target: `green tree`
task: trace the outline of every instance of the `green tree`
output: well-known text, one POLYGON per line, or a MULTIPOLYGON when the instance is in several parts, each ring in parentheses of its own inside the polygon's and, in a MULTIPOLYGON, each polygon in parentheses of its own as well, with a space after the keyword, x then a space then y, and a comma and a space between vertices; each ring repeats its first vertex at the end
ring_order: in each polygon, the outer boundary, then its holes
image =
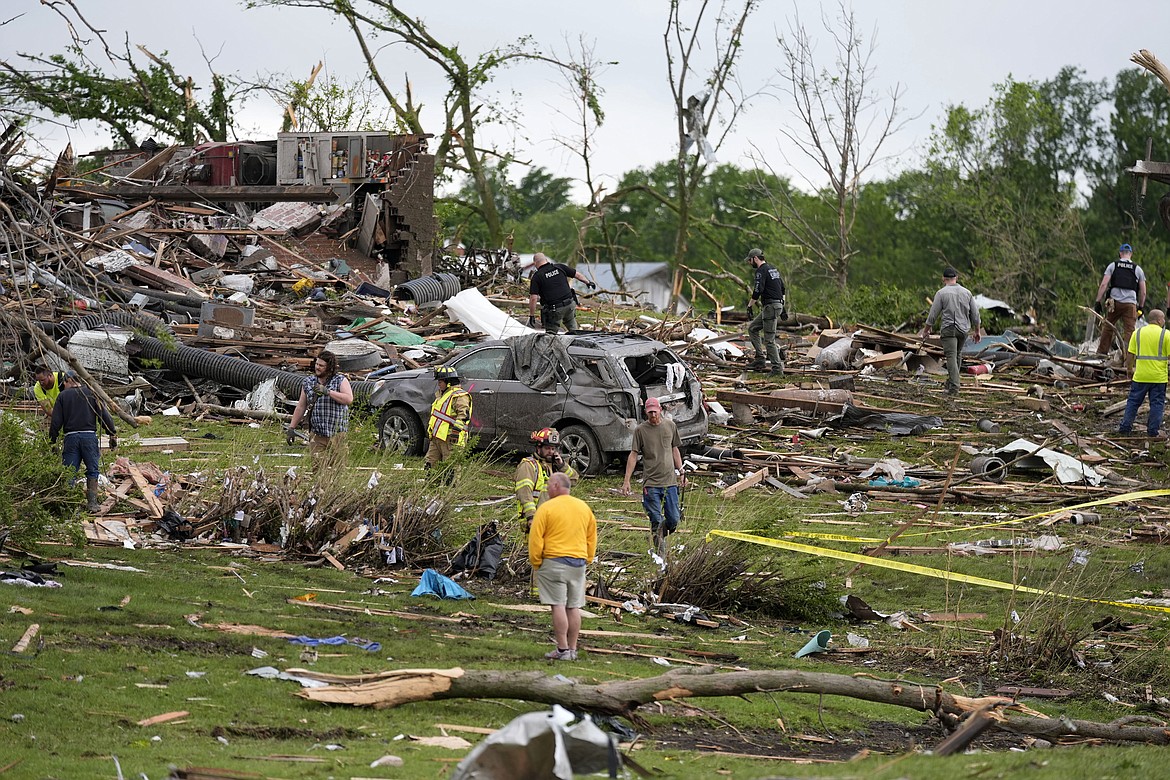
MULTIPOLYGON (((89 28, 98 44, 76 41, 64 53, 47 55, 19 53, 14 61, 0 61, 0 99, 8 116, 24 115, 36 119, 53 118, 77 121, 92 120, 107 128, 122 146, 135 148, 145 134, 190 146, 203 141, 226 141, 232 128, 238 80, 212 71, 207 87, 199 87, 192 76, 182 76, 164 53, 158 56, 139 44, 137 56, 126 39, 121 52, 111 49, 99 31, 89 28), (100 66, 95 62, 104 58, 106 64, 100 66)), ((76 25, 85 23, 78 14, 76 25)))
POLYGON ((328 72, 321 78, 324 61, 317 63, 306 80, 291 79, 284 75, 275 75, 250 86, 270 96, 283 110, 281 132, 337 132, 351 130, 374 132, 390 129, 402 130, 389 106, 371 82, 363 78, 351 80, 337 77, 328 72))
POLYGON ((975 281, 1021 310, 1034 310, 1044 322, 1066 335, 1075 334, 1075 323, 1083 320, 1077 307, 1089 300, 1086 288, 1097 280, 1084 230, 1078 185, 1093 173, 1100 161, 1101 135, 1092 115, 1104 93, 1102 85, 1084 81, 1077 70, 1065 69, 1050 82, 1006 82, 997 86, 995 96, 982 110, 953 105, 932 138, 924 189, 914 197, 931 199, 964 231, 966 256, 947 258, 956 266, 973 270, 975 281))
MULTIPOLYGON (((501 227, 505 235, 514 234, 517 225, 536 216, 560 211, 569 206, 569 193, 571 182, 568 178, 555 176, 545 168, 538 166, 529 168, 519 182, 514 184, 507 178, 512 165, 506 162, 501 162, 488 169, 485 173, 495 197, 501 219, 501 227)), ((454 207, 446 211, 443 228, 448 236, 457 237, 465 243, 480 247, 497 248, 501 244, 493 243, 492 234, 476 204, 478 188, 473 177, 466 177, 460 190, 448 199, 454 207)), ((528 251, 524 244, 514 244, 516 251, 528 251)), ((572 253, 571 246, 567 252, 558 256, 568 258, 572 253)))
POLYGON ((649 169, 641 168, 625 173, 618 183, 622 198, 609 204, 607 234, 595 227, 586 233, 584 245, 586 255, 600 263, 606 257, 618 265, 638 261, 670 263, 689 279, 680 286, 702 309, 702 295, 696 298, 691 289, 696 281, 727 305, 744 305, 750 270, 741 260, 752 245, 769 246, 769 257, 786 271, 800 263, 799 253, 781 244, 782 236, 774 221, 757 216, 768 206, 769 193, 789 185, 784 181, 726 163, 709 168, 696 182, 688 206, 689 233, 693 236, 682 259, 675 255, 675 243, 681 220, 677 205, 677 161, 664 161, 649 169))

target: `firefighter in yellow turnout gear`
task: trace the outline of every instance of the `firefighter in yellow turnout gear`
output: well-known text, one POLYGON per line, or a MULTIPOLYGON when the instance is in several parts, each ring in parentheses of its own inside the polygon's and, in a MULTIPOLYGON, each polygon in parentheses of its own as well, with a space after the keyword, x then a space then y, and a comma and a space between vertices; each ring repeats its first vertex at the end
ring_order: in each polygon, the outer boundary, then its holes
POLYGON ((472 399, 469 393, 461 388, 459 375, 453 367, 439 366, 434 371, 438 387, 428 423, 427 432, 429 440, 425 468, 429 470, 451 457, 455 448, 466 445, 472 410, 472 399))
POLYGON ((547 484, 552 473, 560 472, 566 474, 572 486, 578 481, 578 474, 563 458, 559 450, 560 441, 559 432, 551 428, 543 428, 531 434, 530 439, 534 445, 534 454, 523 459, 517 467, 515 486, 518 518, 524 523, 524 529, 527 534, 538 506, 548 499, 547 484))

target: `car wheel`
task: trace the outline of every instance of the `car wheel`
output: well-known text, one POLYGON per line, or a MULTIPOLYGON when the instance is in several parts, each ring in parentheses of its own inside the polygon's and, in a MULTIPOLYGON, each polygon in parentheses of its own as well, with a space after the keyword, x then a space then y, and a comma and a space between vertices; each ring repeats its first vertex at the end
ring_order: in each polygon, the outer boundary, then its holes
POLYGON ((566 461, 581 475, 595 476, 602 471, 606 463, 605 455, 601 450, 596 438, 589 428, 579 425, 570 425, 560 430, 561 448, 562 454, 566 461))
POLYGON ((379 418, 377 448, 393 453, 418 457, 423 451, 423 431, 421 422, 416 414, 410 409, 400 406, 392 406, 383 410, 379 418))

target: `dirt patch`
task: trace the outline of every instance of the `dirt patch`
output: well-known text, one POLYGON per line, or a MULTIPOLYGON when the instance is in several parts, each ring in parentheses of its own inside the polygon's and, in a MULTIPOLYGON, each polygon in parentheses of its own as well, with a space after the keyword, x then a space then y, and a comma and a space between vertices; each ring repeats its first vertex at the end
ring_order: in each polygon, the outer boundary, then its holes
MULTIPOLYGON (((930 749, 947 735, 941 725, 936 721, 913 727, 875 720, 862 729, 839 734, 816 734, 788 735, 772 730, 733 730, 722 724, 674 723, 667 727, 656 729, 645 737, 656 749, 690 751, 706 754, 732 753, 815 761, 848 761, 863 751, 881 754, 901 754, 921 749, 930 749)), ((1005 750, 1026 745, 1025 738, 1003 732, 991 732, 981 737, 976 744, 983 749, 1005 750)))
POLYGON ((198 640, 190 640, 172 636, 154 636, 135 634, 133 635, 107 635, 100 637, 73 636, 67 646, 71 648, 106 650, 117 648, 133 648, 149 652, 185 653, 193 655, 212 656, 219 656, 249 651, 250 646, 230 641, 198 640))
POLYGON ((343 739, 354 740, 365 739, 369 737, 368 733, 355 729, 336 728, 322 731, 304 728, 265 726, 217 726, 210 731, 211 737, 236 737, 263 740, 306 740, 316 742, 338 741, 343 739))

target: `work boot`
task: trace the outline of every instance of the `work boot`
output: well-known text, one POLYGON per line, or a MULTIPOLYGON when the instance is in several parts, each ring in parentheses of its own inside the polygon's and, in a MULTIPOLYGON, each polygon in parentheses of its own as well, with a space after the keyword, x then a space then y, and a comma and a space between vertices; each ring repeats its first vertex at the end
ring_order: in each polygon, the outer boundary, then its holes
POLYGON ((668 548, 666 537, 668 537, 664 529, 661 527, 652 533, 652 544, 657 555, 665 560, 668 548))
POLYGON ((90 513, 95 513, 99 510, 100 506, 98 499, 98 479, 94 478, 87 478, 86 483, 87 509, 90 513))
POLYGON ((771 376, 779 377, 783 377, 785 373, 784 366, 783 362, 778 364, 773 364, 770 372, 769 372, 771 376))
POLYGON ((766 360, 761 356, 757 356, 749 363, 748 367, 750 370, 761 371, 766 368, 766 360))

